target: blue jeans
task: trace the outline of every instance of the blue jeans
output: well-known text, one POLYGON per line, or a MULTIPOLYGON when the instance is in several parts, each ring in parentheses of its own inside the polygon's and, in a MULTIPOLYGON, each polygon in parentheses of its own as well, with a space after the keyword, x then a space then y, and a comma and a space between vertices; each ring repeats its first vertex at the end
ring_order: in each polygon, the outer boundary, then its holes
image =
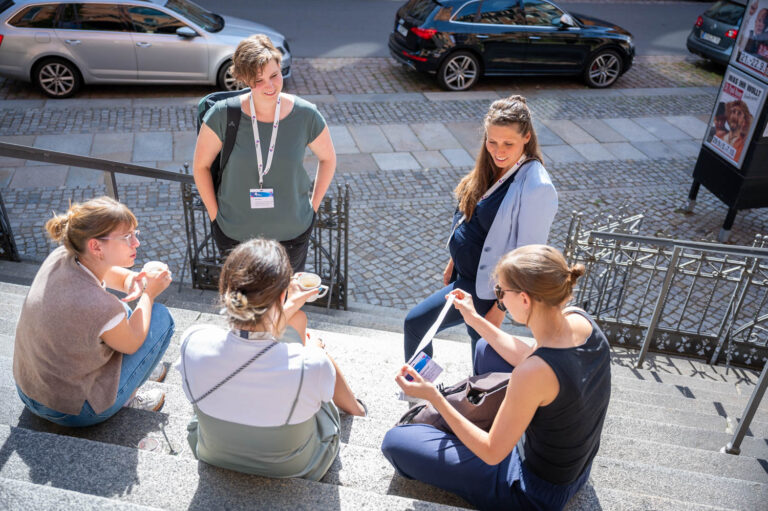
MULTIPOLYGON (((549 511, 562 509, 568 501, 588 480, 591 466, 574 482, 564 485, 553 484, 536 476, 523 466, 516 447, 499 465, 492 466, 485 463, 463 444, 455 435, 446 433, 427 424, 412 424, 394 427, 385 434, 381 450, 400 475, 412 479, 416 479, 457 494, 480 509, 499 509, 549 511)), ((475 364, 479 373, 490 371, 511 371, 511 367, 483 340, 479 341, 475 353, 475 364), (505 370, 499 362, 506 364, 505 370)))
MULTIPOLYGON (((29 410, 36 415, 51 422, 64 426, 75 427, 89 426, 105 421, 119 411, 128 400, 136 389, 146 381, 155 367, 161 360, 168 347, 174 331, 175 324, 168 310, 163 304, 153 304, 149 331, 141 347, 131 355, 123 354, 117 394, 113 405, 102 413, 96 414, 86 399, 80 413, 76 415, 67 414, 56 411, 26 396, 17 385, 17 390, 21 399, 29 410)), ((133 311, 126 305, 127 312, 129 317, 133 311)))
MULTIPOLYGON (((434 293, 410 310, 404 322, 404 352, 406 361, 410 360, 424 335, 437 318, 446 301, 444 297, 454 289, 461 289, 471 294, 476 311, 483 316, 494 306, 496 300, 484 300, 476 297, 476 281, 459 277, 458 279, 434 293)), ((463 317, 455 307, 451 307, 437 332, 464 323, 463 317)), ((475 330, 467 326, 467 330, 471 339, 472 351, 474 353, 475 345, 480 336, 475 330)), ((423 351, 431 357, 433 352, 431 344, 423 351)))

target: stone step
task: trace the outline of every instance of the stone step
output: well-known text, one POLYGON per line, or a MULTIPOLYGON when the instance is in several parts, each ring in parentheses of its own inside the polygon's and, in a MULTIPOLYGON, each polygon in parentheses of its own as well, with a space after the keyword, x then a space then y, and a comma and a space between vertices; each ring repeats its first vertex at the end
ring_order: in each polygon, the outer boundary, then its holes
MULTIPOLYGON (((666 460, 666 466, 711 473, 713 459, 718 459, 719 474, 726 474, 731 477, 761 481, 765 479, 761 466, 764 462, 755 458, 768 456, 766 449, 760 450, 765 440, 749 437, 745 438, 742 456, 721 455, 717 451, 730 439, 731 435, 688 427, 676 427, 672 425, 612 415, 610 409, 603 435, 602 455, 621 458, 626 454, 621 445, 625 439, 642 439, 666 460)), ((160 388, 166 392, 166 402, 162 410, 156 413, 125 409, 107 423, 84 429, 63 428, 38 418, 26 410, 12 387, 0 387, 0 423, 40 431, 72 436, 135 448, 144 437, 157 439, 162 452, 170 451, 163 437, 163 428, 176 451, 185 457, 193 457, 186 442, 186 426, 192 415, 192 408, 181 389, 175 385, 148 383, 149 387, 160 388)), ((407 409, 407 404, 397 400, 391 395, 368 400, 370 416, 363 419, 342 415, 341 442, 378 450, 384 434, 407 409)))
POLYGON ((563 511, 590 510, 611 510, 634 511, 678 511, 682 510, 691 511, 722 511, 730 508, 696 504, 667 498, 647 496, 637 493, 609 488, 596 487, 589 481, 567 504, 563 511))
MULTIPOLYGON (((686 509, 693 503, 706 506, 716 502, 719 507, 731 507, 731 501, 720 498, 720 492, 731 493, 753 492, 768 496, 768 485, 763 482, 742 481, 715 474, 711 475, 689 473, 685 470, 672 470, 636 461, 628 463, 618 459, 605 457, 599 454, 595 459, 590 479, 592 486, 600 488, 619 489, 638 497, 650 499, 676 499, 678 505, 685 504, 686 509), (671 492, 661 491, 651 485, 631 486, 617 486, 613 470, 620 473, 633 472, 638 480, 654 480, 672 475, 680 482, 671 492), (696 487, 702 483, 710 488, 697 496, 696 487)), ((422 494, 424 485, 397 476, 391 466, 379 451, 352 445, 345 445, 340 453, 333 468, 323 480, 325 482, 362 489, 373 493, 394 492, 401 496, 418 497, 422 494)), ((739 498, 735 509, 741 504, 747 508, 755 509, 756 498, 739 498)), ((615 509, 606 502, 599 501, 603 509, 615 509)), ((595 509, 596 499, 582 509, 595 509)), ((463 505, 461 500, 450 504, 463 505)))
MULTIPOLYGON (((714 412, 705 413, 640 403, 631 401, 624 401, 612 395, 608 410, 608 414, 666 423, 697 427, 703 429, 724 432, 732 435, 739 422, 737 417, 730 415, 720 415, 714 412)), ((768 422, 753 420, 750 425, 747 435, 757 437, 768 438, 768 422)))
MULTIPOLYGON (((602 448, 593 466, 591 480, 594 487, 629 490, 649 500, 660 499, 674 499, 703 505, 714 504, 723 507, 732 505, 736 509, 759 509, 754 500, 768 496, 766 485, 756 482, 740 481, 732 478, 695 473, 678 469, 671 470, 659 465, 656 459, 653 464, 644 463, 634 457, 631 463, 603 455, 602 448), (646 481, 666 481, 667 486, 662 488, 646 481), (626 484, 624 477, 633 477, 638 486, 626 484), (730 495, 729 499, 719 498, 723 495, 730 495)), ((450 494, 423 484, 398 477, 378 449, 348 444, 343 446, 339 456, 322 482, 385 497, 389 494, 462 506, 463 502, 450 494)), ((55 452, 57 459, 62 458, 63 447, 77 440, 74 449, 67 449, 66 456, 81 458, 89 454, 96 458, 99 452, 121 446, 109 446, 98 442, 0 426, 0 439, 7 432, 4 449, 13 450, 29 468, 34 468, 33 458, 36 454, 47 459, 55 452)), ((140 451, 130 452, 122 448, 120 460, 139 460, 134 472, 141 474, 141 460, 148 455, 155 454, 153 465, 165 465, 168 459, 179 465, 184 458, 140 451)), ((184 471, 198 473, 195 460, 189 459, 190 465, 177 467, 172 473, 175 485, 188 478, 184 471)), ((200 464, 198 469, 202 473, 206 470, 227 472, 200 464)), ((141 477, 140 485, 134 486, 144 492, 147 478, 141 477)), ((115 472, 107 470, 108 480, 115 484, 115 472)), ((3 467, 0 474, 5 477, 16 477, 3 467)), ((631 446, 638 449, 648 448, 648 444, 640 444, 631 446)), ((59 481, 51 479, 50 483, 57 487, 59 481)), ((145 500, 131 500, 144 505, 145 500)), ((249 477, 239 474, 232 474, 236 477, 249 477)), ((594 509, 590 506, 574 509, 594 509)), ((83 462, 73 460, 79 467, 83 462)), ((632 450, 633 455, 642 451, 632 450)), ((255 478, 261 482, 270 480, 255 478)), ((72 488, 71 480, 66 487, 72 488)), ((209 487, 215 487, 210 480, 209 487)), ((91 468, 89 463, 84 468, 91 468)))
MULTIPOLYGON (((736 419, 743 411, 745 397, 730 397, 716 401, 687 398, 673 387, 657 383, 652 383, 638 382, 625 378, 615 377, 613 383, 613 408, 625 411, 618 414, 643 418, 683 425, 689 425, 728 433, 737 423, 736 419), (694 418, 687 419, 686 413, 708 417, 707 426, 698 424, 694 418), (638 389, 628 388, 627 382, 642 388, 638 389), (644 390, 654 390, 650 394, 644 390), (644 411, 651 415, 645 416, 644 411)), ((390 381, 399 366, 398 354, 392 354, 392 346, 384 342, 371 343, 352 336, 346 336, 330 332, 314 332, 325 337, 329 351, 338 361, 357 392, 364 396, 383 381, 390 381), (363 373, 348 369, 358 366, 360 360, 379 360, 381 364, 375 364, 363 373)), ((462 358, 460 353, 454 357, 457 346, 460 350, 466 345, 457 345, 449 341, 436 341, 439 350, 448 358, 462 358)), ((469 369, 459 360, 443 381, 458 381, 469 369)), ((765 430, 764 424, 768 418, 765 404, 758 411, 756 425, 751 433, 758 435, 765 430)), ((9 357, 4 360, 0 356, 0 367, 8 368, 0 376, 2 384, 13 386, 9 357)), ((179 354, 178 342, 171 344, 164 358, 167 363, 175 362, 179 354)), ((165 383, 180 385, 180 373, 170 370, 165 383)), ((8 354, 10 337, 4 335, 4 356, 8 354)), ((393 394, 397 389, 392 384, 393 394)), ((177 340, 181 333, 177 331, 177 340)), ((375 409, 374 403, 368 403, 375 409)))
POLYGON ((221 469, 191 459, 154 453, 82 439, 9 427, 1 425, 0 440, 7 455, 0 471, 0 477, 26 482, 47 484, 77 492, 110 498, 117 501, 146 506, 161 504, 164 509, 185 510, 192 508, 241 509, 257 507, 264 509, 348 510, 365 508, 378 509, 405 509, 446 510, 455 508, 440 504, 410 499, 394 495, 383 495, 338 485, 295 479, 272 479, 248 475, 221 469))
POLYGON ((163 502, 159 501, 152 507, 112 500, 111 499, 49 486, 44 484, 10 479, 0 477, 0 502, 4 511, 27 511, 31 509, 38 511, 49 511, 70 509, 112 511, 149 511, 162 509, 163 502))
MULTIPOLYGON (((646 369, 635 369, 632 363, 636 357, 636 351, 613 347, 613 376, 627 376, 631 374, 636 380, 679 385, 682 392, 696 395, 696 388, 703 392, 720 392, 730 394, 735 389, 737 394, 749 397, 759 374, 755 371, 739 368, 714 367, 695 360, 651 354, 646 369)), ((354 322, 355 317, 365 317, 359 313, 343 311, 327 311, 318 307, 307 306, 311 326, 320 329, 343 330, 354 322), (328 322, 336 312, 347 314, 347 318, 340 323, 328 322)), ((0 309, 2 320, 7 321, 17 317, 20 305, 27 290, 25 286, 0 281, 0 304, 7 304, 8 308, 0 309), (4 295, 4 289, 8 290, 10 294, 4 295)), ((172 312, 177 325, 177 336, 189 326, 202 320, 220 319, 217 314, 173 307, 172 312)), ((382 335, 382 331, 353 325, 356 335, 367 337, 382 335)), ((465 343, 468 339, 462 327, 458 327, 460 336, 442 332, 437 337, 443 339, 457 339, 465 343)), ((0 322, 0 333, 11 335, 16 328, 0 322)), ((400 350, 402 324, 398 318, 399 325, 394 333, 399 337, 397 343, 400 350)), ((366 306, 375 309, 388 309, 382 307, 366 306)), ((193 289, 190 293, 202 293, 193 289)), ((214 296, 209 296, 206 300, 211 301, 214 296)), ((176 293, 167 293, 170 298, 176 293)), ((223 325, 225 321, 215 321, 223 325)), ((457 348, 465 352, 467 348, 457 348)), ((365 324, 365 319, 358 322, 365 324)))

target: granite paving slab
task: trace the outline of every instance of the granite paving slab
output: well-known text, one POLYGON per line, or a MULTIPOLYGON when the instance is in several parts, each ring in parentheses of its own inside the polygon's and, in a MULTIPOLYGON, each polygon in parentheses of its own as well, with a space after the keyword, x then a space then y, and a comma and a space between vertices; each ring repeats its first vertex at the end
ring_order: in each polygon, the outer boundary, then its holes
POLYGON ((687 133, 681 130, 662 118, 656 117, 642 117, 633 120, 659 139, 665 141, 688 140, 691 138, 687 133))
POLYGON ((658 141, 658 137, 655 136, 639 124, 628 118, 612 118, 610 119, 603 119, 604 122, 627 139, 633 143, 638 142, 658 141))
POLYGON ((424 147, 417 137, 415 132, 406 124, 391 125, 382 125, 381 128, 384 134, 394 149, 394 151, 400 152, 417 151, 423 151, 424 147))
POLYGON ((593 144, 598 142, 595 138, 576 124, 576 123, 569 120, 543 120, 544 124, 558 136, 568 144, 572 146, 576 144, 593 144))
POLYGON ((427 150, 437 150, 458 148, 460 144, 447 128, 442 123, 412 123, 411 127, 421 142, 427 150))
POLYGON ((348 129, 344 126, 335 125, 337 126, 329 126, 329 130, 337 155, 359 153, 360 151, 357 146, 348 129))
POLYGON ((628 140, 622 135, 600 119, 576 119, 573 122, 598 141, 602 143, 611 142, 625 142, 628 140))
POLYGON ((708 127, 707 123, 693 116, 687 115, 680 116, 665 116, 664 119, 668 122, 689 135, 691 137, 695 139, 703 139, 703 138, 707 131, 708 127))
POLYGON ((392 148, 381 129, 377 126, 370 125, 364 126, 348 126, 349 131, 354 139, 360 152, 366 153, 383 152, 391 152, 392 148))
POLYGON ((134 143, 131 161, 141 164, 150 160, 161 161, 173 160, 173 134, 166 132, 142 132, 134 134, 134 143))
POLYGON ((617 158, 601 144, 596 142, 594 143, 587 143, 571 144, 571 147, 583 156, 589 161, 594 161, 613 160, 617 158))

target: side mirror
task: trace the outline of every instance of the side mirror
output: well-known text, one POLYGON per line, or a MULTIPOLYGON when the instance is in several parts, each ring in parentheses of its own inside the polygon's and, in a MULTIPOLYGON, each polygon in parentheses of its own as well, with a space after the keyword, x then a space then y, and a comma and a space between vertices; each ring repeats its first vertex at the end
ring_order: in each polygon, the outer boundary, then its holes
POLYGON ((575 21, 570 14, 564 13, 559 19, 560 26, 565 28, 569 27, 573 27, 577 26, 575 21))
POLYGON ((176 30, 176 34, 181 37, 186 38, 192 38, 197 36, 199 34, 192 29, 186 26, 182 26, 184 27, 180 27, 176 30))

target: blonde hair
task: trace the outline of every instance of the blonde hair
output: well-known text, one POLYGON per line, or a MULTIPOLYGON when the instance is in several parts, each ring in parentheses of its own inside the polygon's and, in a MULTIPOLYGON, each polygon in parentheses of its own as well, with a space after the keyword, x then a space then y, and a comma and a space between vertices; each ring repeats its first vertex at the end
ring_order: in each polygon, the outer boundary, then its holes
POLYGON ((83 203, 72 203, 65 214, 56 214, 46 222, 45 228, 49 236, 53 241, 63 244, 70 253, 77 254, 83 254, 89 239, 104 237, 115 230, 124 226, 134 230, 138 223, 132 212, 124 205, 107 196, 102 196, 83 203))
POLYGON ((232 326, 238 328, 251 328, 261 325, 270 328, 275 336, 281 335, 285 323, 281 295, 289 286, 292 275, 292 269, 285 249, 277 241, 255 238, 240 244, 228 256, 223 266, 219 279, 220 300, 232 326), (267 313, 275 305, 277 314, 270 324, 265 324, 267 313))
POLYGON ((484 119, 484 132, 482 144, 476 160, 474 169, 461 180, 454 191, 455 196, 459 203, 458 208, 465 215, 467 219, 471 218, 478 201, 491 185, 499 169, 486 149, 487 135, 487 127, 492 126, 515 126, 521 136, 531 135, 529 140, 524 147, 524 154, 542 162, 543 158, 539 148, 531 114, 524 97, 519 95, 514 95, 507 98, 497 100, 492 103, 484 119))
POLYGON ((263 69, 270 61, 275 60, 279 68, 282 60, 282 54, 275 47, 269 37, 263 34, 255 34, 241 41, 238 45, 232 57, 232 64, 230 71, 234 78, 243 83, 249 84, 256 80, 262 73, 263 69))
POLYGON ((585 272, 585 268, 581 263, 569 267, 561 252, 552 247, 544 245, 527 245, 518 248, 504 255, 495 268, 494 277, 498 283, 515 291, 527 293, 533 300, 555 307, 560 307, 571 297, 574 284, 585 272))

